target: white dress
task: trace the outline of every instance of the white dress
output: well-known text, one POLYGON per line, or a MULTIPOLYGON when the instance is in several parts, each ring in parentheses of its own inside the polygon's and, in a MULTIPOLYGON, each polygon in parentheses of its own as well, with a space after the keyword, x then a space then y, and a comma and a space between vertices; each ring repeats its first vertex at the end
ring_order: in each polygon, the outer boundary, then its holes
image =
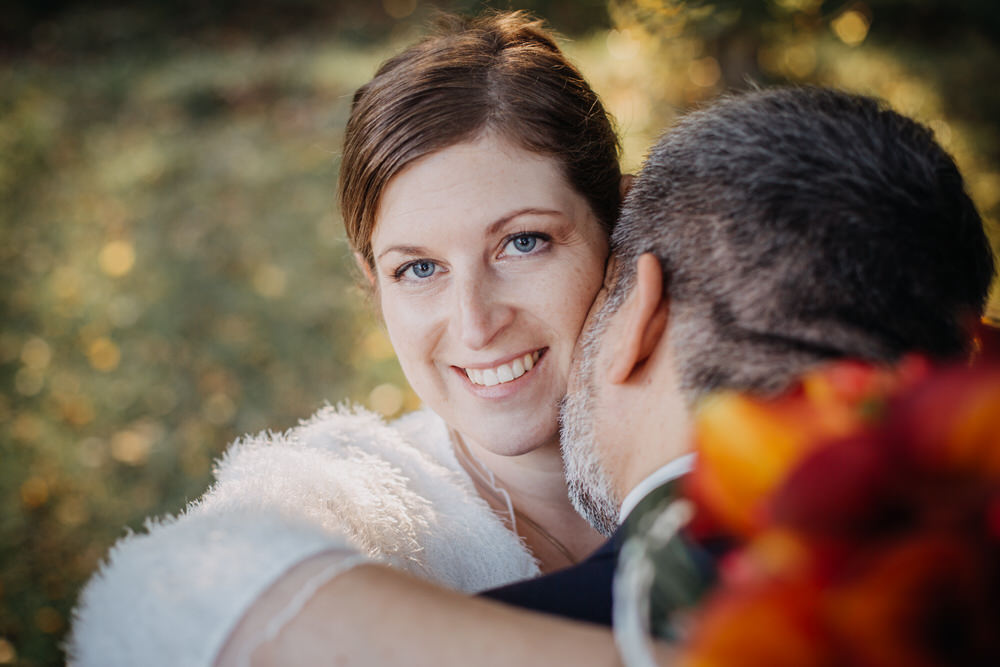
POLYGON ((290 568, 313 555, 343 549, 343 566, 323 574, 327 579, 359 562, 380 562, 451 588, 471 592, 539 575, 538 565, 525 547, 476 493, 472 482, 456 461, 444 422, 430 410, 414 412, 388 425, 371 412, 328 407, 284 434, 262 434, 236 441, 216 464, 216 483, 177 517, 147 522, 146 532, 127 535, 113 547, 106 561, 80 594, 67 647, 70 665, 210 666, 231 632, 253 601, 290 568))

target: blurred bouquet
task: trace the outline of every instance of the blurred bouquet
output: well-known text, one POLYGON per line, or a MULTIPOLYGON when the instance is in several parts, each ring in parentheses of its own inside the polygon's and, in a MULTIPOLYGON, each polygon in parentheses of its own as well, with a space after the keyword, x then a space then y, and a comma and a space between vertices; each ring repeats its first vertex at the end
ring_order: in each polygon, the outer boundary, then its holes
MULTIPOLYGON (((986 329, 976 364, 939 367, 914 356, 891 368, 842 361, 805 376, 793 390, 771 401, 733 393, 712 396, 698 412, 695 431, 698 462, 685 487, 693 514, 684 536, 702 544, 730 544, 716 561, 718 579, 712 592, 678 613, 676 604, 669 623, 647 625, 653 634, 681 640, 679 665, 687 667, 750 667, 1000 665, 1000 375, 995 334, 986 329)), ((659 578, 678 576, 676 560, 656 556, 667 551, 645 548, 647 564, 659 578)), ((646 611, 656 610, 656 586, 640 600, 646 611)), ((651 664, 649 660, 626 660, 627 664, 651 664)))
POLYGON ((724 534, 736 537, 741 546, 719 559, 719 586, 695 613, 682 664, 692 666, 863 665, 867 666, 1000 665, 1000 366, 985 362, 972 366, 934 368, 924 360, 909 358, 891 371, 844 361, 807 376, 794 392, 770 402, 732 394, 715 397, 699 414, 697 429, 699 463, 689 482, 697 513, 689 529, 701 537, 724 534))

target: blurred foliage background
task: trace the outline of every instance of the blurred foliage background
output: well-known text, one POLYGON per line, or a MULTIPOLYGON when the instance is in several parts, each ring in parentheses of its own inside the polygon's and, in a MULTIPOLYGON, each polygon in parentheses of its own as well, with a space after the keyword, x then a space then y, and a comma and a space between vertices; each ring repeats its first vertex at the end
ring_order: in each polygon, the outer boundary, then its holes
MULTIPOLYGON (((289 427, 327 401, 354 400, 392 416, 417 404, 356 281, 333 199, 342 133, 352 92, 372 75, 379 62, 419 35, 434 7, 419 0, 252 0, 77 3, 49 0, 0 9, 0 623, 0 664, 58 664, 64 660, 60 646, 78 590, 116 538, 151 515, 175 512, 208 487, 212 459, 239 433, 289 427)), ((544 0, 491 5, 532 9, 565 35, 565 46, 617 117, 629 170, 637 167, 647 147, 678 113, 728 90, 756 83, 815 82, 872 94, 930 125, 958 162, 995 239, 1000 210, 1000 6, 992 0, 714 0, 544 0)), ((443 9, 478 12, 484 2, 438 2, 443 9)))

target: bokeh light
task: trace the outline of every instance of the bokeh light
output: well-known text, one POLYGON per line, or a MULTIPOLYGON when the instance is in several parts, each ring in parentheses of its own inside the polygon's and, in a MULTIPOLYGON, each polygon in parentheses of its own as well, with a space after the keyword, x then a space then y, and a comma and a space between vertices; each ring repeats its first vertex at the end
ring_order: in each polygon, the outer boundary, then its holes
POLYGON ((865 39, 868 33, 869 27, 869 21, 860 10, 852 9, 844 12, 831 22, 831 27, 838 38, 843 42, 849 46, 856 46, 862 43, 865 39))
POLYGON ((12 643, 6 639, 0 638, 0 664, 13 664, 17 658, 17 653, 12 643))
POLYGON ((100 267, 105 274, 114 277, 121 277, 129 273, 135 264, 135 250, 130 242, 118 240, 107 243, 100 251, 99 260, 100 267))
POLYGON ((404 403, 404 393, 399 387, 391 383, 385 383, 377 386, 370 393, 368 399, 368 404, 371 409, 387 417, 391 417, 397 415, 403 407, 404 403))

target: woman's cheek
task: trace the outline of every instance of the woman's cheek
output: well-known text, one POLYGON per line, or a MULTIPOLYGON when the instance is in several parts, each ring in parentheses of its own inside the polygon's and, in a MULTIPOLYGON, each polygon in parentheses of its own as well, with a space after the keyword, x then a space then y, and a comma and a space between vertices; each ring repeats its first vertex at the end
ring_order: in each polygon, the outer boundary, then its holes
POLYGON ((383 316, 390 339, 401 367, 414 391, 426 398, 425 394, 434 384, 434 379, 429 376, 435 361, 434 357, 441 327, 440 314, 435 307, 433 301, 402 294, 394 294, 383 297, 383 316))
POLYGON ((406 302, 393 295, 393 297, 383 297, 382 306, 383 319, 391 342, 398 358, 404 369, 411 368, 420 337, 419 330, 419 321, 415 316, 414 309, 408 308, 406 302))
POLYGON ((574 336, 578 334, 603 283, 603 263, 588 257, 583 261, 575 262, 564 270, 557 285, 550 286, 549 292, 556 297, 551 302, 552 312, 559 312, 559 321, 572 330, 566 334, 574 336))

